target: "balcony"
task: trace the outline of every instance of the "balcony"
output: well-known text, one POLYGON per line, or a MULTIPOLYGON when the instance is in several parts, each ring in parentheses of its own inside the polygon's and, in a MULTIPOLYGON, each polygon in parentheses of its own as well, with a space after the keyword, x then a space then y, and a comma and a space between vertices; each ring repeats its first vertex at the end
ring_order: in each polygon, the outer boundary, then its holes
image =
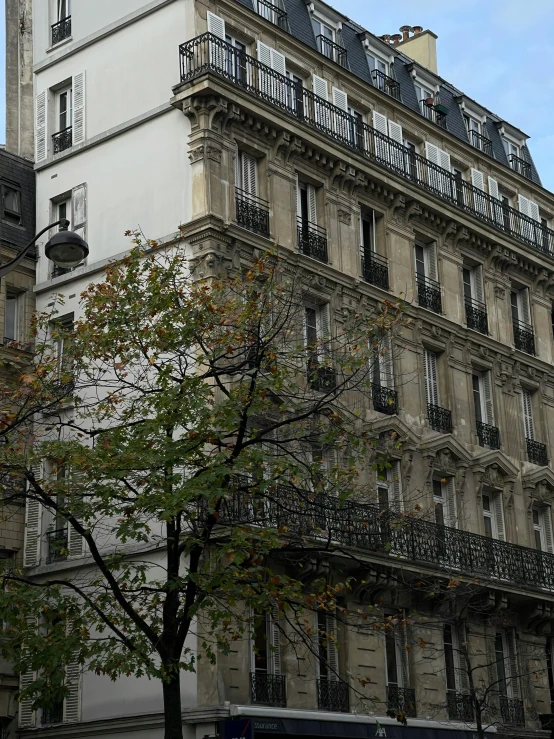
POLYGON ((311 222, 301 217, 297 217, 297 233, 298 247, 300 252, 317 260, 326 263, 328 262, 327 241, 326 230, 311 222))
POLYGON ((269 237, 269 204, 265 200, 249 194, 239 188, 235 188, 236 218, 237 224, 253 232, 265 237, 269 237))
POLYGON ((484 153, 491 157, 493 157, 492 143, 489 138, 473 130, 467 131, 469 140, 472 146, 480 150, 484 153))
POLYGON ((516 172, 520 174, 528 179, 531 179, 531 167, 529 163, 523 159, 513 154, 508 155, 509 166, 516 172))
POLYGON ((534 332, 532 326, 524 322, 515 320, 514 319, 513 324, 514 342, 515 348, 531 355, 535 354, 534 332))
POLYGON ((250 674, 251 694, 251 702, 254 704, 260 704, 278 707, 286 707, 285 675, 275 675, 259 672, 254 672, 250 674))
POLYGON ((379 70, 376 69, 371 72, 371 78, 374 86, 381 91, 389 95, 399 101, 401 100, 400 89, 400 85, 396 80, 379 70))
POLYGON ((486 335, 488 334, 488 320, 486 306, 485 304, 473 299, 465 297, 465 310, 467 327, 486 335))
POLYGON ((438 432, 448 434, 452 432, 452 419, 451 410, 445 409, 433 404, 427 404, 427 411, 430 428, 438 432))
POLYGON ((541 466, 548 466, 548 458, 546 445, 531 439, 527 438, 526 443, 528 462, 541 466))
POLYGON ((320 363, 318 358, 314 359, 309 359, 307 366, 307 376, 309 385, 312 390, 322 392, 331 391, 335 389, 336 385, 336 375, 333 368, 320 363))
POLYGON ((64 40, 71 37, 72 28, 71 15, 54 24, 51 27, 51 45, 54 46, 64 40))
POLYGON ((485 423, 477 420, 477 432, 479 445, 493 450, 500 449, 499 431, 497 427, 485 423))
POLYGON ((347 68, 347 50, 338 44, 326 37, 320 34, 316 38, 317 47, 321 54, 334 61, 343 67, 347 68))
POLYGON ((255 4, 258 14, 284 30, 288 30, 287 13, 277 6, 266 0, 256 0, 255 4))
POLYGON ((72 145, 72 127, 70 126, 63 130, 52 135, 53 147, 53 153, 57 154, 71 147, 72 145))
MULTIPOLYGON (((426 158, 316 95, 214 35, 207 33, 180 45, 180 83, 189 83, 207 74, 241 89, 249 96, 289 117, 309 130, 323 136, 401 178, 458 210, 475 217, 493 229, 509 236, 549 256, 554 257, 554 231, 477 188, 426 158)), ((253 106, 258 114, 263 116, 263 107, 256 102, 253 106)), ((424 114, 432 119, 436 112, 425 110, 424 114)))
POLYGON ((440 103, 440 99, 438 95, 433 98, 429 98, 419 101, 421 114, 426 118, 447 131, 447 117, 448 109, 440 103))
POLYGON ((318 708, 335 712, 341 712, 348 713, 350 709, 349 702, 349 688, 348 684, 340 680, 320 680, 317 681, 318 699, 318 708))
POLYGON ((422 275, 416 275, 418 302, 419 306, 440 314, 442 311, 442 305, 440 283, 422 275))
POLYGON ((393 712, 398 715, 403 715, 408 718, 417 718, 415 689, 406 688, 402 688, 395 686, 387 686, 387 712, 393 712))
POLYGON ((448 718, 453 721, 458 721, 468 723, 473 723, 475 720, 475 715, 474 704, 471 695, 449 690, 447 693, 447 704, 448 718))
POLYGON ((500 696, 500 712, 502 721, 505 725, 520 728, 525 728, 525 723, 524 708, 523 701, 518 699, 512 699, 505 696, 500 696))
POLYGON ((362 273, 364 280, 371 284, 381 288, 385 290, 389 290, 388 264, 388 260, 384 257, 372 252, 365 256, 362 256, 362 273))
POLYGON ((397 401, 397 392, 389 388, 376 384, 372 384, 371 387, 373 407, 375 411, 389 415, 394 415, 398 412, 397 401))
POLYGON ((63 528, 47 532, 46 536, 48 549, 47 556, 47 564, 51 563, 66 560, 68 552, 68 533, 67 528, 63 528))

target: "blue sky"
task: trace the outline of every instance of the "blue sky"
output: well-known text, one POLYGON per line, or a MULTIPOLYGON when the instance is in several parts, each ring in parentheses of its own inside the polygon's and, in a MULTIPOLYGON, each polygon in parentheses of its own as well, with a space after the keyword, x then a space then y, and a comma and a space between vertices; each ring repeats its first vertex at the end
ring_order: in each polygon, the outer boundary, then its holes
MULTIPOLYGON (((439 73, 465 93, 531 136, 529 145, 545 187, 554 191, 554 33, 554 0, 416 0, 395 0, 391 2, 361 2, 357 0, 330 0, 333 6, 377 35, 397 32, 401 25, 421 25, 437 34, 439 73)), ((4 0, 0 0, 0 143, 5 140, 4 23, 4 0)))

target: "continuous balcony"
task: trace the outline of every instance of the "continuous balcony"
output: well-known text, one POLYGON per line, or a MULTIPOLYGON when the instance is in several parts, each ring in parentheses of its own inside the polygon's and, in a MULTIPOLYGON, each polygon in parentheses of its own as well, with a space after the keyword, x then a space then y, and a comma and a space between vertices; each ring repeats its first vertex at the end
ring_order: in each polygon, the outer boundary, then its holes
POLYGON ((403 688, 395 686, 387 686, 387 707, 388 711, 403 715, 408 718, 417 718, 415 690, 410 688, 403 688))
MULTIPOLYGON (((240 88, 253 97, 258 99, 343 146, 353 151, 439 199, 472 216, 488 226, 509 236, 549 256, 554 258, 554 231, 486 193, 407 147, 399 143, 313 93, 212 34, 204 34, 180 46, 181 83, 187 83, 207 74, 212 74, 240 88)), ((512 170, 517 163, 511 162, 512 170)))
POLYGON ((427 414, 430 428, 436 431, 447 434, 452 433, 452 415, 450 410, 442 408, 433 404, 427 404, 427 414))
POLYGON ((399 83, 393 78, 376 69, 371 72, 371 78, 374 86, 381 91, 389 95, 399 101, 401 100, 400 87, 399 83))
POLYGON ((328 261, 327 240, 327 235, 325 229, 301 217, 297 217, 297 240, 299 252, 325 263, 328 261))
POLYGON ((447 706, 448 716, 450 720, 468 723, 473 723, 475 720, 475 714, 474 703, 471 695, 451 690, 447 691, 447 706))
POLYGON ((500 448, 500 442, 499 429, 496 427, 480 421, 477 421, 477 433, 480 446, 487 447, 490 449, 496 450, 500 448))
POLYGON ((531 167, 529 163, 523 159, 513 154, 508 156, 509 166, 515 171, 528 179, 531 179, 531 167))
POLYGON ((548 457, 546 445, 531 439, 527 438, 526 443, 528 461, 540 466, 548 466, 548 457))
POLYGON ((418 303, 421 307, 428 309, 436 313, 442 313, 442 305, 440 284, 437 281, 421 275, 417 275, 416 278, 417 285, 418 303))
POLYGON ((67 528, 63 528, 47 532, 46 536, 47 544, 47 563, 51 563, 67 559, 68 549, 68 532, 67 528))
POLYGON ((350 709, 349 696, 349 688, 348 684, 340 680, 333 680, 329 679, 317 681, 318 699, 318 708, 330 711, 348 713, 350 709))
POLYGON ((284 30, 288 30, 287 12, 267 0, 255 0, 255 4, 258 14, 284 30))
POLYGON ((362 257, 362 273, 364 280, 371 284, 381 288, 385 290, 389 289, 388 259, 375 253, 371 253, 362 257))
POLYGON ((465 297, 465 304, 466 322, 468 328, 479 332, 486 335, 488 334, 488 318, 485 304, 477 300, 465 297))
POLYGON ((66 39, 71 37, 72 29, 72 20, 70 15, 51 26, 51 41, 52 47, 66 39))
POLYGON ((387 415, 395 415, 398 411, 397 393, 395 390, 376 384, 371 384, 372 402, 374 410, 387 415))
POLYGON ((72 127, 70 126, 52 135, 53 149, 53 153, 57 154, 71 147, 72 145, 72 127))
POLYGON ((514 319, 513 324, 514 344, 517 349, 531 355, 535 355, 535 349, 534 334, 532 326, 524 322, 515 320, 514 319))
POLYGON ((282 707, 286 707, 285 675, 270 674, 262 672, 252 672, 250 675, 251 697, 252 704, 260 704, 269 706, 282 707))
POLYGON ((522 700, 509 698, 505 696, 500 696, 500 712, 502 721, 505 725, 518 728, 524 728, 525 726, 524 705, 522 700))
POLYGON ((320 34, 316 37, 316 41, 318 49, 323 55, 339 64, 340 65, 346 68, 347 66, 347 51, 345 48, 334 42, 330 39, 320 34))
POLYGON ((489 138, 485 136, 474 130, 468 130, 468 136, 469 140, 472 146, 480 150, 484 153, 491 157, 493 157, 492 143, 489 138))
POLYGON ((269 204, 264 200, 258 197, 252 195, 239 188, 235 188, 236 218, 237 224, 253 232, 265 237, 269 237, 269 204))

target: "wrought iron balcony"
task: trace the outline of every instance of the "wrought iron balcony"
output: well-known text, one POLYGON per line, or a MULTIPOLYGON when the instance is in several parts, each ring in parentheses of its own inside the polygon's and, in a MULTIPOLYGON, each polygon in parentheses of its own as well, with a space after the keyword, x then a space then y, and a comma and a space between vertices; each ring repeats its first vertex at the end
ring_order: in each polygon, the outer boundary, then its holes
POLYGON ((371 72, 372 83, 375 87, 381 91, 400 101, 401 99, 399 83, 393 78, 376 69, 371 72))
POLYGON ((67 528, 63 528, 47 532, 46 536, 48 548, 47 559, 47 563, 50 563, 60 561, 67 559, 68 549, 68 533, 67 528))
POLYGON ((265 200, 249 194, 243 190, 235 187, 236 216, 237 224, 253 232, 269 238, 269 204, 265 200))
POLYGON ((517 349, 531 355, 535 355, 535 349, 534 334, 532 326, 524 322, 514 320, 513 322, 514 344, 517 349))
POLYGON ((53 153, 56 154, 61 152, 71 147, 72 145, 72 127, 70 126, 63 130, 56 133, 52 135, 53 147, 53 153))
POLYGON ((389 290, 388 261, 386 258, 374 253, 366 253, 362 258, 362 271, 363 277, 367 282, 385 290, 389 290))
POLYGON ((480 447, 481 446, 487 447, 491 449, 500 449, 500 444, 499 429, 496 427, 477 420, 477 433, 480 447))
MULTIPOLYGON (((373 128, 363 121, 318 96, 216 36, 206 33, 179 46, 181 83, 188 83, 208 73, 240 88, 247 94, 322 135, 420 188, 433 196, 478 219, 490 227, 554 258, 554 231, 475 187, 469 182, 459 179, 451 172, 373 128)), ((263 110, 256 104, 257 110, 263 115, 263 110)), ((529 163, 521 161, 530 171, 529 163)), ((434 116, 425 109, 424 114, 434 116)))
POLYGON ((524 705, 522 700, 509 698, 505 696, 500 696, 500 712, 502 721, 505 725, 520 728, 525 728, 525 722, 524 705))
POLYGON ((436 431, 448 434, 452 432, 452 419, 451 410, 445 409, 433 404, 427 404, 427 411, 430 429, 431 428, 436 431))
POLYGON ((258 14, 284 30, 288 30, 287 12, 267 0, 255 0, 255 6, 256 4, 258 14))
POLYGON ((465 304, 466 322, 468 328, 475 330, 483 334, 488 334, 488 320, 486 306, 485 304, 476 300, 465 297, 465 304))
POLYGON ((318 708, 336 712, 343 712, 348 713, 350 709, 349 698, 349 688, 348 684, 340 680, 334 680, 330 679, 322 680, 317 680, 318 698, 318 708))
POLYGON ((327 264, 328 259, 326 230, 313 223, 301 217, 297 217, 297 238, 299 251, 304 254, 327 264))
POLYGON ((442 304, 440 283, 427 277, 420 275, 416 276, 418 298, 418 302, 421 307, 425 308, 437 313, 442 313, 442 304))
POLYGON ((536 441, 528 438, 526 438, 526 442, 528 461, 540 466, 548 466, 548 459, 547 448, 545 444, 536 441))
POLYGON ((324 36, 320 34, 321 35, 316 36, 316 41, 318 49, 323 55, 336 62, 340 65, 346 68, 347 66, 347 50, 343 47, 324 36))
POLYGON ((308 382, 312 390, 323 392, 333 390, 336 386, 336 374, 333 368, 320 363, 318 358, 310 359, 307 364, 307 372, 308 382))
POLYGON ((493 157, 492 144, 489 138, 481 134, 474 130, 468 130, 468 135, 471 145, 480 150, 489 156, 493 157))
POLYGON ((251 702, 254 704, 260 704, 279 707, 286 707, 285 675, 276 675, 260 672, 253 672, 250 674, 251 694, 251 702))
POLYGON ((471 695, 449 690, 447 693, 447 706, 448 716, 450 720, 471 723, 475 721, 475 713, 474 704, 471 695))
POLYGON ((371 387, 373 408, 377 411, 389 415, 394 415, 398 412, 397 397, 397 392, 389 388, 376 384, 372 384, 371 387))
POLYGON ((528 179, 531 179, 531 167, 529 163, 523 159, 511 153, 508 157, 509 164, 511 168, 515 171, 528 179))
POLYGON ((410 688, 403 688, 395 686, 387 686, 387 707, 388 711, 403 715, 408 718, 417 718, 415 690, 410 688))
POLYGON ((57 724, 61 724, 63 721, 63 701, 60 701, 51 706, 42 708, 41 722, 43 726, 45 726, 57 724))
POLYGON ((429 120, 435 123, 447 131, 447 109, 440 103, 440 99, 437 94, 434 98, 426 99, 420 101, 420 109, 423 116, 429 120))
POLYGON ((52 46, 53 46, 70 37, 72 30, 71 15, 54 24, 51 27, 51 42, 52 46))

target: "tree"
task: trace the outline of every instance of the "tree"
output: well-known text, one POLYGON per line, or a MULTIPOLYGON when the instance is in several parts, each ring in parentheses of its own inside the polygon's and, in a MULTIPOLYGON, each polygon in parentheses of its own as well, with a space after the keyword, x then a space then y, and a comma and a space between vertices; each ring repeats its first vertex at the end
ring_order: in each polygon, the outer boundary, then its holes
POLYGON ((301 577, 273 570, 275 555, 298 559, 337 548, 326 517, 336 509, 368 495, 368 483, 360 472, 374 456, 373 441, 360 413, 370 388, 373 362, 402 321, 402 306, 393 304, 344 310, 332 324, 327 308, 317 304, 317 290, 307 275, 291 273, 274 255, 266 255, 230 275, 201 279, 180 246, 164 251, 134 233, 135 246, 125 259, 107 268, 104 280, 89 286, 82 296, 80 318, 71 326, 61 319, 63 299, 35 321, 36 352, 34 369, 23 375, 17 391, 5 388, 0 440, 0 465, 6 502, 10 502, 10 480, 23 477, 28 524, 25 565, 33 565, 40 542, 40 518, 50 522, 49 551, 54 558, 76 558, 82 565, 69 573, 31 577, 28 569, 5 564, 0 604, 7 631, 1 649, 23 675, 20 697, 29 712, 71 696, 71 679, 83 668, 117 679, 121 675, 147 676, 162 682, 166 739, 182 738, 180 674, 196 668, 188 641, 199 622, 210 626, 201 632, 203 650, 211 658, 253 627, 251 615, 279 607, 307 643, 314 640, 302 611, 336 609, 339 586, 312 583, 308 598, 301 577), (265 525, 252 526, 254 512, 265 525))

